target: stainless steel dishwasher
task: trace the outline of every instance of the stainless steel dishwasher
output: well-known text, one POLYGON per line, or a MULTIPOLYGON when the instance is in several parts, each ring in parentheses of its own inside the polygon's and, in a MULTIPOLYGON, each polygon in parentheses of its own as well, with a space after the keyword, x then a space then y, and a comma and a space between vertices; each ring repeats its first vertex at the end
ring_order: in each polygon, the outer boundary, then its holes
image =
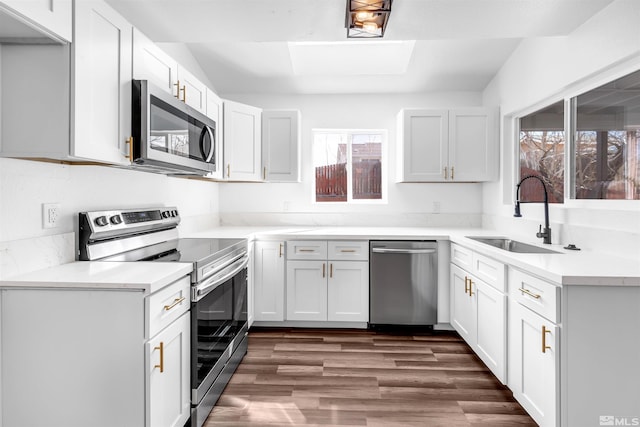
POLYGON ((437 324, 437 241, 370 241, 370 326, 397 325, 425 326, 437 324))

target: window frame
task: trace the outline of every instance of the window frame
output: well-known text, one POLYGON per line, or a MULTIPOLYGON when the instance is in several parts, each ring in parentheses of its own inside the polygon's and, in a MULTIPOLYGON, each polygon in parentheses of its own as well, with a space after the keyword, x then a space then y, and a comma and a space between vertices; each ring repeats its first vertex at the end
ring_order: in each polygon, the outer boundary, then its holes
POLYGON ((575 199, 575 177, 576 167, 574 158, 576 139, 576 121, 572 119, 576 117, 577 109, 576 100, 578 96, 632 73, 640 71, 640 56, 626 63, 609 68, 587 78, 579 80, 568 86, 564 91, 548 97, 525 108, 507 115, 505 126, 511 126, 511 160, 512 172, 510 180, 506 179, 503 191, 507 191, 507 182, 510 182, 510 196, 502 198, 511 204, 515 203, 515 189, 520 180, 520 119, 552 104, 563 101, 565 114, 565 132, 569 132, 565 137, 565 168, 564 191, 564 203, 558 203, 550 204, 550 209, 586 209, 632 211, 640 209, 640 200, 618 199, 575 199))
MULTIPOLYGON (((347 128, 313 128, 311 143, 315 145, 315 139, 317 134, 347 134, 347 201, 316 201, 316 191, 315 172, 312 176, 313 178, 311 194, 312 204, 316 205, 327 206, 338 205, 342 206, 349 205, 373 205, 388 204, 388 187, 387 183, 388 159, 387 151, 388 141, 388 129, 379 129, 347 128), (381 199, 353 199, 352 164, 352 134, 381 134, 381 199)), ((315 171, 315 160, 313 157, 314 150, 312 146, 312 167, 315 171)))

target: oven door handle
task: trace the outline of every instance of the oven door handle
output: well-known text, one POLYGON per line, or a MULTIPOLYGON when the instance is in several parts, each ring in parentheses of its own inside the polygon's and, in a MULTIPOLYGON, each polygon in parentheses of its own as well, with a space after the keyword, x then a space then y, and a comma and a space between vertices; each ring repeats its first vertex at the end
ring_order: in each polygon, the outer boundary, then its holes
POLYGON ((234 276, 243 269, 247 267, 249 257, 246 255, 222 270, 221 271, 204 282, 203 282, 193 287, 192 302, 196 302, 200 300, 219 286, 225 283, 230 278, 234 276))

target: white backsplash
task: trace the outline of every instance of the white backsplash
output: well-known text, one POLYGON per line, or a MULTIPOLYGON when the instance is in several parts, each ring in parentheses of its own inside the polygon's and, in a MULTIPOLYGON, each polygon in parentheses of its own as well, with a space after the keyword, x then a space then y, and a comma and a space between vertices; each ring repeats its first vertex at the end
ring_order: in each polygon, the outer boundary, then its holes
POLYGON ((417 213, 365 213, 361 212, 353 213, 324 213, 302 212, 293 213, 221 212, 220 217, 221 226, 254 226, 258 225, 271 226, 287 225, 298 226, 390 226, 429 227, 480 227, 482 223, 482 214, 468 213, 443 213, 439 214, 417 213))
POLYGON ((75 232, 16 240, 4 242, 0 242, 0 280, 6 279, 10 277, 74 261, 76 244, 75 239, 75 232))
MULTIPOLYGON (((612 224, 606 228, 585 224, 550 222, 550 227, 552 231, 552 243, 565 245, 574 244, 582 250, 598 252, 640 261, 640 221, 636 213, 631 213, 629 221, 633 221, 634 214, 637 226, 618 227, 626 222, 624 216, 616 224, 612 224)), ((482 227, 489 230, 495 230, 497 234, 528 241, 543 241, 535 237, 541 221, 535 219, 517 218, 494 215, 483 215, 482 227)))

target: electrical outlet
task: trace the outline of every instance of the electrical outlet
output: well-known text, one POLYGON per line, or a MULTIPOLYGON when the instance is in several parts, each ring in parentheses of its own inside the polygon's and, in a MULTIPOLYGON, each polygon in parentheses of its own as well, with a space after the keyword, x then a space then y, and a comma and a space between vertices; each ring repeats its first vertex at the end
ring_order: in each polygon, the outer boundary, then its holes
POLYGON ((54 228, 58 227, 58 223, 60 214, 60 203, 46 203, 42 205, 43 228, 54 228))

